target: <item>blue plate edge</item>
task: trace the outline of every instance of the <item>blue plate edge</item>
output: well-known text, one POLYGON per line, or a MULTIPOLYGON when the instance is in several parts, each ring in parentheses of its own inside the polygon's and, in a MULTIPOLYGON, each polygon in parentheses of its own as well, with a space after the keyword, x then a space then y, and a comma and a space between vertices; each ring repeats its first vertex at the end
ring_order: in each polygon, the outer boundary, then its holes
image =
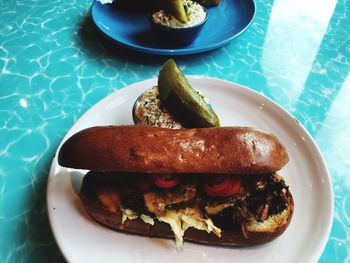
POLYGON ((126 44, 117 39, 113 38, 107 34, 100 28, 96 22, 96 19, 94 15, 94 6, 97 4, 98 0, 94 0, 90 10, 91 15, 93 23, 98 30, 105 36, 110 40, 126 48, 143 53, 146 53, 156 55, 170 55, 174 56, 183 55, 197 54, 216 49, 225 45, 245 32, 251 25, 254 20, 256 13, 256 5, 254 0, 248 0, 251 2, 253 10, 253 14, 246 26, 242 30, 228 38, 217 43, 212 45, 200 48, 196 47, 197 48, 192 48, 170 49, 163 49, 144 47, 138 46, 140 45, 126 44))

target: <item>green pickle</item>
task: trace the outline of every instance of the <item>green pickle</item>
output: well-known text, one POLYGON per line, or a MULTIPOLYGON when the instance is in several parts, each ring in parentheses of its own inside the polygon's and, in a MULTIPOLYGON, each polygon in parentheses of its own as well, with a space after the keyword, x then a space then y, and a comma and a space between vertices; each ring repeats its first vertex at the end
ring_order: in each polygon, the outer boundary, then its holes
POLYGON ((161 68, 158 79, 158 86, 160 95, 160 99, 162 103, 172 115, 181 121, 185 127, 191 128, 198 127, 219 127, 220 123, 216 114, 209 104, 205 101, 203 96, 190 85, 185 77, 176 64, 173 59, 169 59, 161 68))
POLYGON ((186 11, 184 7, 183 0, 160 0, 163 1, 164 9, 165 9, 171 14, 176 17, 179 21, 183 23, 187 23, 188 21, 188 19, 186 11))

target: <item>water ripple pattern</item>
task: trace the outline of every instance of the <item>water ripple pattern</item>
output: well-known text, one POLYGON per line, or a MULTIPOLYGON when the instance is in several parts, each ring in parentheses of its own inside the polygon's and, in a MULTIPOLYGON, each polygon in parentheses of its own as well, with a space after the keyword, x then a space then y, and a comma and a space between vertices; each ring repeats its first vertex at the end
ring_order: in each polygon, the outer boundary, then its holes
MULTIPOLYGON (((91 1, 84 0, 76 1, 10 0, 0 2, 0 221, 0 262, 64 262, 53 237, 48 222, 45 201, 47 177, 51 161, 57 147, 66 132, 83 113, 102 98, 116 90, 135 82, 157 76, 159 67, 167 58, 148 55, 141 55, 117 46, 100 36, 91 22, 89 13, 91 1)), ((299 1, 285 0, 258 0, 255 20, 246 32, 226 46, 211 52, 190 56, 178 57, 177 62, 186 74, 205 75, 230 80, 247 86, 267 96, 288 110, 306 127, 319 145, 328 165, 333 180, 335 196, 335 217, 330 239, 319 262, 350 262, 350 178, 348 174, 350 170, 350 88, 350 0, 299 1)))

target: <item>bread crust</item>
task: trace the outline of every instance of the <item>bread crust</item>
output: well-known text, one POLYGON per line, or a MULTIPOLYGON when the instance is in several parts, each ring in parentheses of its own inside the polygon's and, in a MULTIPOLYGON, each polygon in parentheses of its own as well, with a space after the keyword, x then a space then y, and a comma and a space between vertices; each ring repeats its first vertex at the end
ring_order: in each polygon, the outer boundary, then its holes
POLYGON ((67 167, 103 171, 122 171, 152 173, 177 173, 254 174, 269 173, 280 170, 288 161, 288 155, 286 149, 275 136, 256 129, 244 127, 198 128, 194 129, 177 130, 138 125, 130 126, 105 126, 88 128, 75 134, 64 143, 59 152, 58 161, 60 165, 67 167))
MULTIPOLYGON (((131 220, 126 220, 122 225, 122 212, 111 212, 102 205, 94 192, 96 184, 95 185, 93 172, 89 172, 83 179, 82 187, 80 193, 80 197, 87 212, 95 221, 104 226, 117 231, 140 235, 150 237, 170 238, 173 239, 174 235, 169 225, 155 220, 155 224, 153 226, 145 223, 139 218, 131 220)), ((240 230, 221 230, 222 238, 218 238, 215 234, 190 228, 185 232, 184 239, 186 241, 211 245, 231 246, 235 246, 239 247, 244 246, 251 246, 264 244, 275 239, 285 231, 291 220, 294 208, 294 204, 292 196, 288 190, 286 195, 288 199, 287 208, 285 215, 285 220, 272 230, 267 228, 267 231, 254 232, 246 229, 247 239, 240 230)))

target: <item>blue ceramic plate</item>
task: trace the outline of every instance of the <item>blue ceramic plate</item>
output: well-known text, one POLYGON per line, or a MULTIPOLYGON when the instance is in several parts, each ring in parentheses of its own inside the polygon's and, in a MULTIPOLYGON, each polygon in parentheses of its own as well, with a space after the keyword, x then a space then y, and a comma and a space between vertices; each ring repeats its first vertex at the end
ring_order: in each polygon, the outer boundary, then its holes
POLYGON ((143 13, 121 11, 106 5, 101 4, 99 1, 95 0, 92 6, 92 18, 97 27, 107 36, 121 45, 134 50, 147 53, 163 55, 181 55, 198 53, 221 47, 245 31, 251 23, 255 14, 255 5, 253 0, 222 0, 219 6, 208 8, 209 15, 208 20, 199 36, 192 44, 182 47, 165 46, 157 43, 152 35, 150 25, 147 14, 143 13))

